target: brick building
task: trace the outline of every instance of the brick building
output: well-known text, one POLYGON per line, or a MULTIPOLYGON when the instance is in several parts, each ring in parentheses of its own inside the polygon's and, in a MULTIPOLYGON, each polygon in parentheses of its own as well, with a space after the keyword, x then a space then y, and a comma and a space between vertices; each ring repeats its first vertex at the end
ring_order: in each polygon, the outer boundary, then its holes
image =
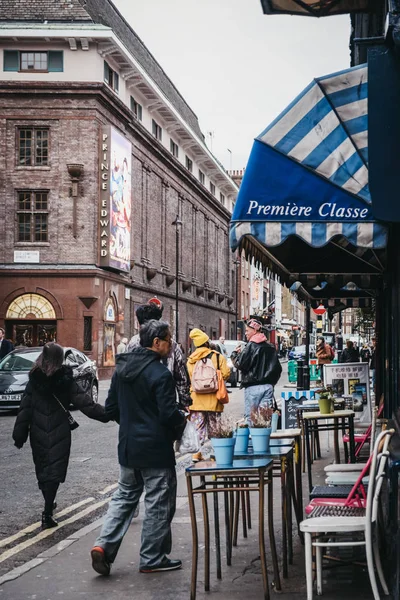
POLYGON ((190 327, 201 327, 211 336, 234 337, 235 315, 234 296, 235 268, 228 244, 228 224, 238 188, 206 147, 196 116, 150 53, 109 0, 68 1, 56 0, 0 0, 0 143, 1 235, 3 242, 0 251, 0 324, 6 327, 6 336, 20 344, 39 345, 50 339, 82 350, 97 361, 102 376, 111 375, 118 339, 136 333, 135 307, 155 295, 164 302, 164 317, 175 325, 175 276, 178 263, 179 339, 186 348, 190 327))

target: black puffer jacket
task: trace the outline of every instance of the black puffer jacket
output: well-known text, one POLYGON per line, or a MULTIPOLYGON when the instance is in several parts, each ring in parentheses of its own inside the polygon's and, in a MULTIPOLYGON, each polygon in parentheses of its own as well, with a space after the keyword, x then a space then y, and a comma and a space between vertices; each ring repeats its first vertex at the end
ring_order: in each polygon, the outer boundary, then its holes
POLYGON ((232 352, 231 359, 236 368, 241 371, 242 378, 241 387, 245 388, 253 385, 268 384, 275 385, 278 381, 281 375, 282 370, 275 347, 271 344, 267 342, 256 343, 250 341, 240 353, 232 352))
POLYGON ((173 378, 169 370, 160 361, 160 356, 153 351, 142 347, 135 347, 132 352, 117 355, 116 370, 113 376, 105 406, 107 415, 120 423, 119 434, 118 456, 120 465, 133 468, 169 468, 175 466, 175 457, 172 442, 179 437, 186 418, 178 409, 176 401, 176 390, 173 378))
POLYGON ((64 482, 68 466, 71 442, 71 433, 67 417, 53 395, 54 393, 66 409, 71 403, 89 417, 104 422, 111 420, 105 414, 104 407, 93 402, 90 396, 82 390, 74 380, 71 367, 64 366, 48 378, 40 368, 34 369, 30 374, 28 383, 23 395, 13 432, 13 438, 16 446, 21 448, 26 441, 29 435, 38 482, 64 482))

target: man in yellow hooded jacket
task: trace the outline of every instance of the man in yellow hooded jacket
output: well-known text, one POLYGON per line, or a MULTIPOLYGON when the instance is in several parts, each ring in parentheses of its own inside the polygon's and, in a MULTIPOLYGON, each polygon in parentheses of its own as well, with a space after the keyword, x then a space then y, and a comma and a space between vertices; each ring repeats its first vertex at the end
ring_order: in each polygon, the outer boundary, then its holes
MULTIPOLYGON (((191 413, 190 420, 195 426, 199 436, 200 446, 202 446, 208 436, 208 431, 217 421, 224 409, 223 404, 218 401, 216 396, 216 392, 199 394, 195 392, 191 387, 190 392, 192 403, 189 408, 191 413)), ((211 349, 208 335, 199 329, 195 328, 190 331, 189 335, 197 349, 188 357, 187 366, 191 381, 196 362, 209 356, 215 368, 220 370, 223 378, 226 382, 230 375, 230 369, 227 365, 225 357, 216 351, 211 349)), ((202 454, 199 452, 192 456, 194 463, 202 459, 202 454)))

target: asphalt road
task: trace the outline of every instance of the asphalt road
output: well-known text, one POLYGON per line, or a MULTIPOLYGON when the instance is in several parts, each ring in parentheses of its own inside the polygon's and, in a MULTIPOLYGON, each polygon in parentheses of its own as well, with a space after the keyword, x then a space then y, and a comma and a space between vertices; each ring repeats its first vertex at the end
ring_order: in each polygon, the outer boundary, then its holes
MULTIPOLYGON (((56 518, 58 512, 63 512, 63 526, 42 532, 40 528, 40 519, 43 508, 43 502, 41 493, 37 486, 29 443, 21 451, 14 447, 11 436, 16 414, 0 413, 0 472, 1 476, 0 493, 0 576, 34 558, 40 553, 69 537, 75 532, 97 519, 105 512, 109 500, 116 486, 118 476, 117 447, 118 426, 114 423, 103 424, 89 419, 77 410, 73 415, 81 426, 72 433, 73 438, 70 463, 66 482, 60 486, 57 502, 56 518)), ((243 390, 231 389, 230 402, 224 409, 235 421, 243 417, 243 390)), ((99 398, 100 403, 104 404, 109 383, 105 381, 100 383, 99 398)), ((190 456, 178 458, 177 468, 180 472, 190 461, 190 456)), ((286 373, 282 378, 282 385, 286 380, 286 373)))

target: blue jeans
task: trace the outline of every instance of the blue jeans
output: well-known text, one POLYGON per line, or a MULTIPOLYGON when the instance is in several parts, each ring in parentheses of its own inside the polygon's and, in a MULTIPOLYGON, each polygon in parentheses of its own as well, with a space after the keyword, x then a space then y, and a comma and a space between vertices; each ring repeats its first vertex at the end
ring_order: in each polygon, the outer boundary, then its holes
POLYGON ((109 561, 114 562, 123 538, 129 527, 143 490, 145 490, 145 515, 142 528, 140 556, 140 568, 158 566, 172 550, 171 523, 175 512, 176 502, 176 490, 177 486, 175 468, 153 468, 137 469, 120 466, 120 476, 117 489, 111 500, 100 535, 94 544, 103 548, 109 561))
POLYGON ((274 387, 270 384, 261 384, 259 385, 253 385, 245 388, 245 419, 247 424, 251 425, 251 412, 259 407, 266 407, 273 408, 274 404, 273 400, 274 396, 274 387))

